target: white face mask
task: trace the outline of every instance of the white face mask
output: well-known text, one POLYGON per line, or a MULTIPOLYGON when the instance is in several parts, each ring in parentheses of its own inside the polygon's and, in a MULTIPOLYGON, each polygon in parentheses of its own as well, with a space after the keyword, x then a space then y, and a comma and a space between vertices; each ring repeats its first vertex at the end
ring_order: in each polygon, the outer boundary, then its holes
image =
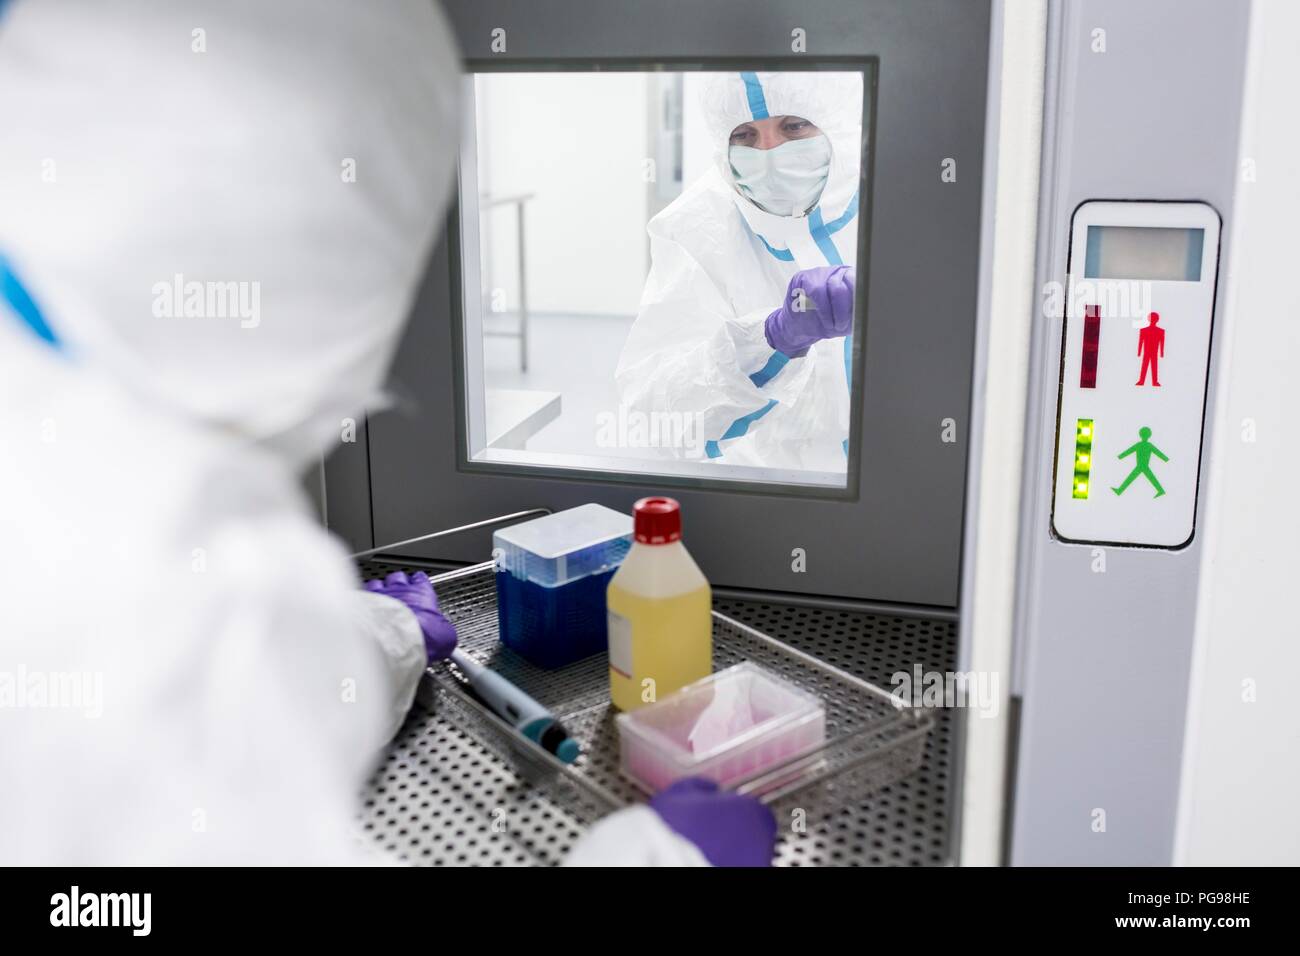
POLYGON ((827 181, 831 156, 831 145, 825 133, 814 137, 789 141, 768 150, 736 145, 729 147, 729 159, 733 176, 742 193, 764 211, 783 216, 802 215, 816 204, 827 181))

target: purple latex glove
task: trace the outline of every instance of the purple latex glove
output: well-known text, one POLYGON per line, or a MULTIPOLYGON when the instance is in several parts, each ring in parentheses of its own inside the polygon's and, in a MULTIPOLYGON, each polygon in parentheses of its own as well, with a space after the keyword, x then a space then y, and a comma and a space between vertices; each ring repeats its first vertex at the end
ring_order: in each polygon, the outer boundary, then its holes
POLYGON ((427 655, 430 662, 445 660, 457 646, 457 635, 454 627, 440 611, 436 595, 427 574, 420 570, 409 577, 402 571, 391 572, 383 581, 376 579, 365 582, 366 590, 384 595, 402 602, 415 614, 423 633, 427 655))
POLYGON ((712 865, 732 867, 762 867, 771 865, 776 841, 776 822, 770 810, 756 799, 720 789, 714 781, 700 778, 687 778, 676 782, 653 797, 648 804, 671 829, 694 844, 712 865))
POLYGON ((798 271, 788 285, 784 304, 765 320, 765 337, 770 346, 792 358, 804 356, 813 344, 824 339, 846 336, 852 332, 854 295, 856 277, 854 268, 847 266, 827 266, 798 271))

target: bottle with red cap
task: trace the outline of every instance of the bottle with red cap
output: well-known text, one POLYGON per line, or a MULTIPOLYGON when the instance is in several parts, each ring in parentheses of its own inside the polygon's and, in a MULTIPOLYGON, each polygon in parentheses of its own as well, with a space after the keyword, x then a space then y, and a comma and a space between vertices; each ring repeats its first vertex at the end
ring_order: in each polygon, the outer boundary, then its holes
POLYGON ((712 638, 711 593, 709 584, 681 541, 681 515, 679 502, 663 496, 639 499, 634 506, 634 540, 629 553, 608 585, 607 599, 611 700, 619 710, 629 711, 656 701, 712 673, 712 638))

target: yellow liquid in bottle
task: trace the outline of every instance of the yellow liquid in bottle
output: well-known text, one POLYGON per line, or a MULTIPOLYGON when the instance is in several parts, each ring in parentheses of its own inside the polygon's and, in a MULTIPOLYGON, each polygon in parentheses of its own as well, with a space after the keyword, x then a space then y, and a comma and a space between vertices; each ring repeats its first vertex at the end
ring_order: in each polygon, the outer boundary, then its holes
POLYGON ((667 696, 684 686, 712 673, 712 646, 711 591, 707 583, 693 590, 668 597, 647 597, 624 590, 612 580, 607 590, 607 607, 610 613, 610 667, 611 701, 619 710, 630 711, 667 696))

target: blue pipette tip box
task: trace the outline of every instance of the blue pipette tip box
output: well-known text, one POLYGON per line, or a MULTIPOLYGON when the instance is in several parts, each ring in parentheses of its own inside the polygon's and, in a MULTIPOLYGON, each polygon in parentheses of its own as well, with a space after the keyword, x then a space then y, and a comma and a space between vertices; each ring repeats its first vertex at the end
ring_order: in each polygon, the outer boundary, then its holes
POLYGON ((633 517, 597 504, 591 503, 499 530, 493 536, 499 631, 503 643, 537 666, 553 670, 607 650, 606 586, 632 545, 633 517))

